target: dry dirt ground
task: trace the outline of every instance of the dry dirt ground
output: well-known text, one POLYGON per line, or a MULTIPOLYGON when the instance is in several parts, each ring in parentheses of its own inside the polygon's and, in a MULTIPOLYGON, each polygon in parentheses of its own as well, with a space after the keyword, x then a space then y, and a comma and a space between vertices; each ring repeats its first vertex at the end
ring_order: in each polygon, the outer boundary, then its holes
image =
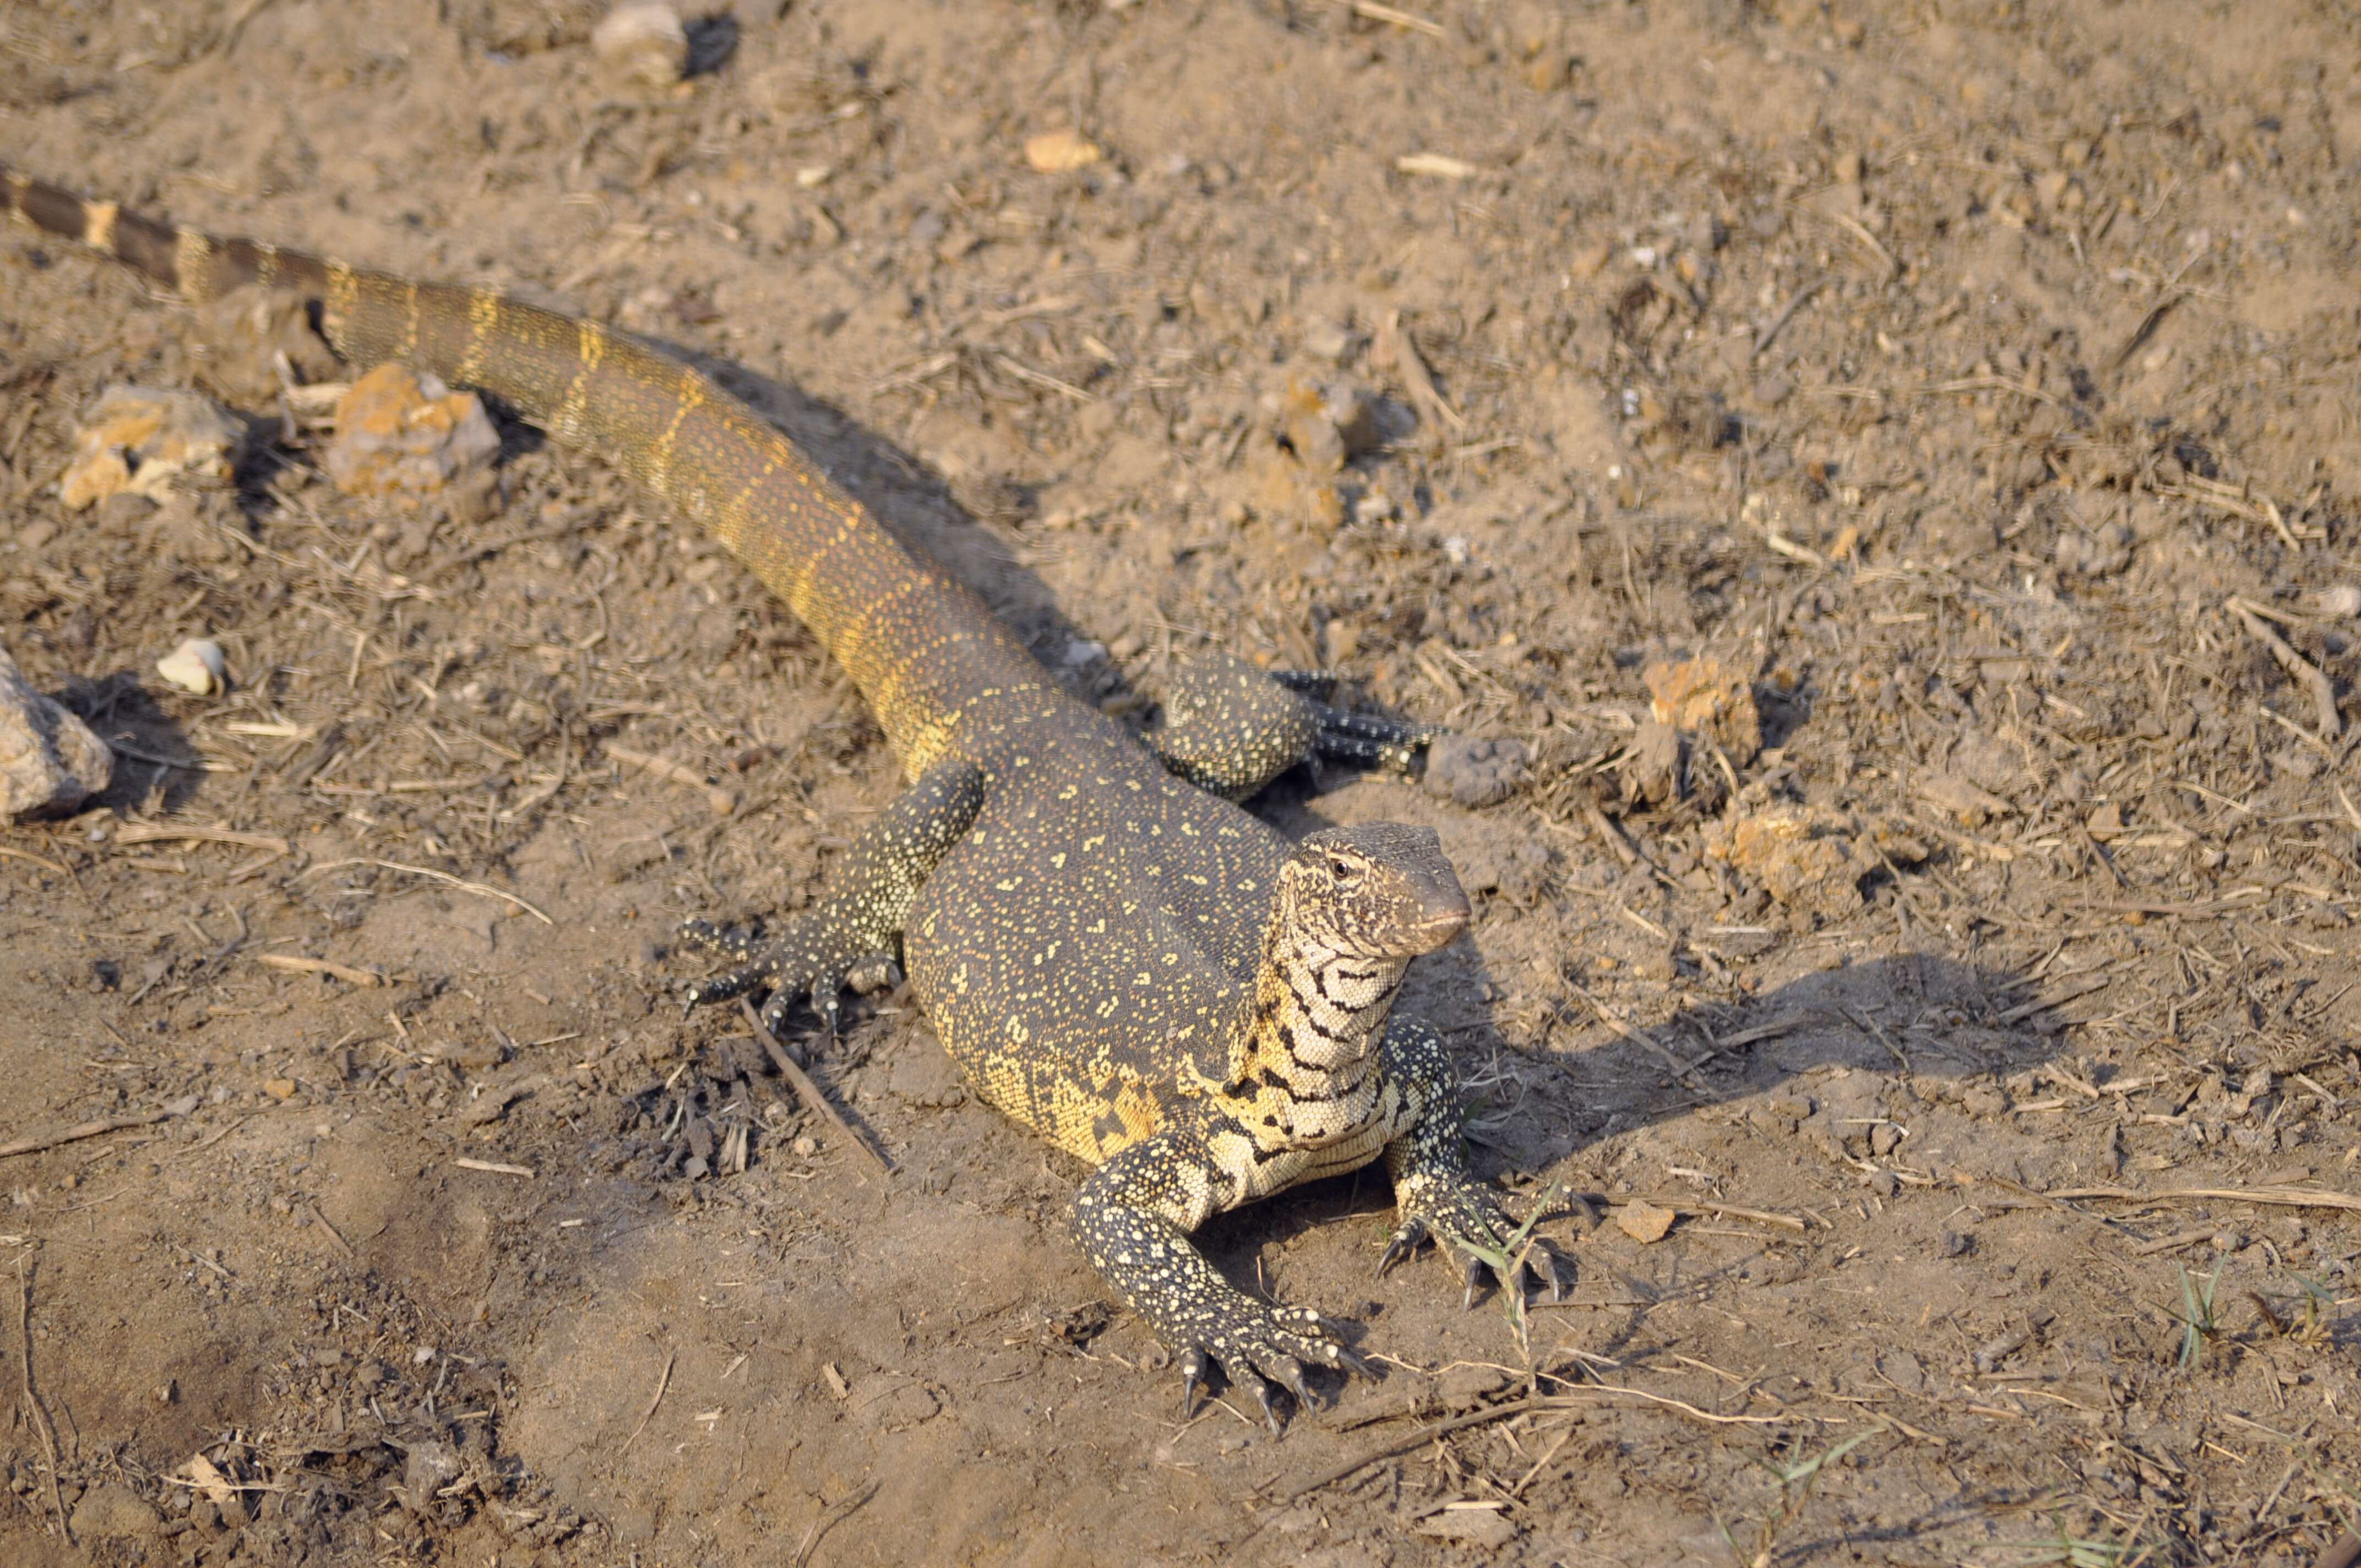
POLYGON ((1476 1100, 1475 1157, 1510 1190, 1585 1194, 1543 1225, 1581 1268, 1570 1303, 1466 1310, 1440 1263, 1371 1278, 1390 1221, 1380 1183, 1340 1179, 1218 1222, 1207 1242, 1235 1280, 1347 1319, 1384 1371, 1270 1437, 1231 1399, 1178 1420, 1177 1380, 1065 1236, 1074 1170, 968 1095, 906 992, 862 1002, 811 1071, 893 1161, 883 1176, 774 1076, 732 1012, 679 1017, 675 921, 797 907, 898 782, 876 730, 818 647, 737 568, 604 466, 509 425, 496 487, 404 508, 346 498, 217 324, 55 243, 0 241, 0 637, 119 749, 115 785, 79 817, 0 829, 0 1140, 164 1111, 165 1119, 0 1159, 0 1553, 10 1564, 1145 1563, 2310 1563, 2361 1517, 2361 1140, 2355 740, 2361 27, 2342 5, 1938 0, 1138 4, 763 0, 695 25, 697 74, 667 93, 609 86, 561 0, 15 5, 0 13, 0 159, 186 221, 566 303, 719 366, 887 519, 979 584, 1070 681, 1137 717, 1174 659, 1210 644, 1343 672, 1361 702, 1531 748, 1516 793, 1478 807, 1379 776, 1288 780, 1257 807, 1285 828, 1385 817, 1434 825, 1477 898, 1472 934, 1418 970, 1407 1005, 1446 1029, 1476 1100), (109 382, 214 390, 256 425, 234 488, 67 513, 56 488, 80 411, 109 382), (1650 672, 1702 657, 1727 674, 1722 712, 1653 719, 1650 672), (200 633, 227 647, 235 688, 205 699, 159 680, 157 657, 200 633))

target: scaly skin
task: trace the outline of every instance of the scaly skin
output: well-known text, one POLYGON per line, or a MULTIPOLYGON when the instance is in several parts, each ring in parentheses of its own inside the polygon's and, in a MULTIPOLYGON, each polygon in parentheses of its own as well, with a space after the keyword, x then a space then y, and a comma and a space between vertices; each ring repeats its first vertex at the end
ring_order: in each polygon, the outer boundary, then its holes
MULTIPOLYGON (((399 359, 499 397, 561 443, 597 453, 676 507, 730 549, 819 637, 865 696, 912 785, 868 830, 818 905, 764 942, 692 922, 683 938, 740 967, 683 989, 691 1004, 768 989, 767 1023, 808 994, 832 1028, 841 985, 901 958, 937 1031, 990 1102, 1098 1168, 1076 1197, 1075 1230, 1096 1266, 1180 1359, 1186 1398, 1217 1361, 1269 1407, 1272 1381, 1304 1398, 1303 1365, 1358 1365, 1316 1314, 1260 1303, 1230 1287, 1187 1238, 1212 1213, 1384 1157, 1402 1212, 1387 1264, 1428 1234, 1495 1245, 1510 1225, 1460 1158, 1458 1094, 1439 1036, 1390 1013, 1404 967, 1465 927, 1466 903, 1432 832, 1381 825, 1315 834, 1295 847, 1234 803, 1312 754, 1406 766, 1426 733, 1331 709, 1299 694, 1313 677, 1269 677, 1230 660, 1183 676, 1150 742, 1063 691, 974 594, 903 545, 763 418, 702 373, 607 328, 477 290, 416 281, 150 220, 0 169, 0 207, 45 232, 86 245, 199 302, 249 284, 302 294, 331 347, 357 368, 399 359)), ((1547 1287, 1564 1282, 1559 1261, 1543 1255, 1547 1287)))

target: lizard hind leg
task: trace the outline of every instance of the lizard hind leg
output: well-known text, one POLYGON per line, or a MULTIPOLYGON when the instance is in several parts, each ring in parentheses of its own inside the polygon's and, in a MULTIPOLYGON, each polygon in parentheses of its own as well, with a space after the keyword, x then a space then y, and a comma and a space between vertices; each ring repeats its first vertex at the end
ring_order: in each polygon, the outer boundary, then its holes
POLYGON ((866 991, 892 979, 901 930, 920 888, 951 847, 967 832, 983 801, 982 770, 963 760, 950 758, 927 772, 861 833, 845 862, 813 906, 787 920, 775 935, 762 938, 700 920, 686 921, 677 931, 682 946, 736 962, 723 975, 686 983, 680 992, 687 1007, 729 1000, 762 988, 771 992, 762 1014, 764 1025, 777 1032, 794 1002, 807 996, 832 1036, 836 1032, 840 993, 849 981, 866 991))

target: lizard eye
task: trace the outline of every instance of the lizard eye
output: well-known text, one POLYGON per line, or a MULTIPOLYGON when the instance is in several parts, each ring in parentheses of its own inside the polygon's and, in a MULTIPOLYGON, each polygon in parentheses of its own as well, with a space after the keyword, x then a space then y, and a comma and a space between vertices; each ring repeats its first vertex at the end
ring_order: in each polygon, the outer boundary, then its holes
POLYGON ((1341 883, 1348 884, 1358 880, 1359 869, 1353 861, 1340 855, 1332 855, 1329 859, 1329 869, 1334 878, 1341 883))

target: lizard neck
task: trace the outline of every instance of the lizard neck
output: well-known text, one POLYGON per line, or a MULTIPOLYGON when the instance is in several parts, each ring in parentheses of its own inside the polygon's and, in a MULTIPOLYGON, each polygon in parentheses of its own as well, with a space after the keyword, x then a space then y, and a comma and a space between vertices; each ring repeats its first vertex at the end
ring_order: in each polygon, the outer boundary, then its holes
POLYGON ((1313 923, 1302 919, 1288 899, 1265 932, 1247 1029, 1246 1078, 1269 1086, 1275 1079, 1297 1100, 1330 1101, 1358 1087, 1367 1076, 1409 960, 1401 958, 1366 956, 1343 950, 1313 923))

